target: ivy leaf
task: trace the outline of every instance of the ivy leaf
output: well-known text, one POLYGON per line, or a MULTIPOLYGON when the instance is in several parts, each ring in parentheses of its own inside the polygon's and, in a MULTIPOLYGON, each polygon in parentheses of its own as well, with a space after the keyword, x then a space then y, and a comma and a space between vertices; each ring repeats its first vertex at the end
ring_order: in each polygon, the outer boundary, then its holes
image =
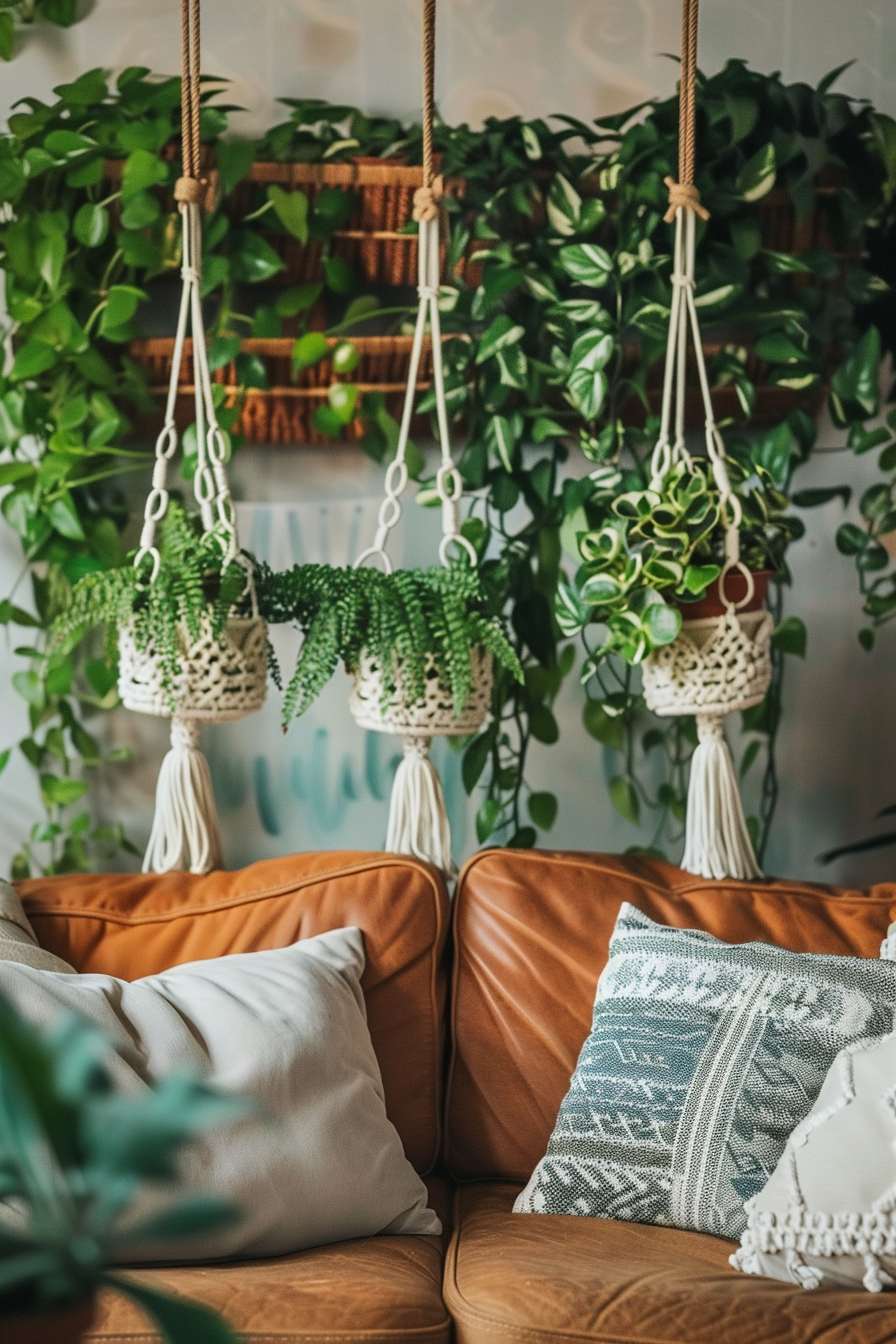
POLYGON ((487 433, 489 444, 497 453, 505 469, 510 474, 513 470, 513 458, 516 441, 513 422, 505 416, 492 416, 488 422, 487 433))
POLYGON ((292 365, 294 372, 314 366, 329 356, 330 347, 326 337, 321 332, 308 332, 296 340, 292 355, 292 365))
POLYGON ((285 269, 285 264, 273 247, 258 234, 246 230, 236 236, 232 258, 232 272, 235 279, 256 283, 268 280, 285 269))
POLYGON ((42 773, 40 777, 40 784, 41 792, 44 803, 46 807, 63 806, 68 806, 82 798, 88 790, 88 785, 85 781, 59 776, 49 773, 42 773))
POLYGON ((839 497, 845 506, 849 504, 851 496, 851 488, 847 486, 826 488, 808 488, 794 493, 791 498, 791 503, 797 508, 813 508, 822 506, 839 497))
POLYGON ((774 186, 777 173, 777 166, 775 148, 772 143, 768 143, 756 152, 742 167, 736 179, 735 192, 744 200, 752 203, 762 199, 774 186))
POLYGON ((485 798, 479 808, 476 817, 476 832, 480 844, 484 844, 492 834, 500 816, 500 803, 494 798, 485 798))
POLYGON ((128 285, 115 285, 110 288, 100 322, 100 334, 108 335, 126 324, 134 316, 141 301, 148 297, 144 290, 128 285))
POLYGON ((57 355, 50 345, 35 339, 29 339, 18 351, 12 368, 9 375, 11 381, 15 382, 33 379, 54 366, 57 361, 57 355))
POLYGON ((597 700, 587 700, 583 710, 583 722, 587 732, 603 745, 620 752, 625 751, 625 730, 622 716, 609 714, 604 704, 597 700))
POLYGON ((109 231, 109 215, 107 210, 100 205, 88 202, 81 206, 74 217, 73 226, 73 233, 76 239, 84 246, 89 249, 100 246, 105 240, 109 231))
POLYGON ((544 703, 534 705, 530 710, 529 719, 529 726, 532 736, 538 741, 546 745, 552 745, 558 741, 560 734, 557 722, 550 708, 544 703))
POLYGON ((635 824, 639 824, 640 816, 640 806, 637 793, 631 781, 621 776, 618 776, 611 780, 608 786, 611 800, 617 812, 625 819, 635 824))
POLYGON ((470 744, 465 751, 462 764, 462 778, 467 795, 472 794, 484 771, 494 744, 496 734, 492 726, 470 744))
POLYGON ((0 14, 0 60, 9 61, 13 58, 14 44, 14 21, 12 12, 4 9, 0 14))
POLYGON ((35 250, 35 257, 41 277, 51 291, 55 292, 59 284, 66 256, 66 240, 64 234, 53 232, 47 237, 39 238, 35 250))
POLYGON ((327 285, 334 294, 347 295, 355 292, 359 286, 358 278, 351 264, 344 257, 325 257, 323 265, 327 285))
POLYGON ((53 527, 63 536, 72 540, 85 540, 85 534, 73 500, 67 491, 58 498, 52 501, 46 508, 46 514, 53 527))
POLYGON ((873 326, 868 328, 850 358, 834 372, 831 381, 830 406, 835 423, 843 427, 856 419, 865 419, 877 414, 879 402, 879 370, 881 355, 881 341, 878 329, 873 326))
POLYGON ((126 202, 132 197, 142 192, 166 183, 169 176, 169 166, 156 155, 146 149, 136 149, 126 159, 123 172, 122 185, 122 201, 126 202))
POLYGON ((341 424, 346 425, 350 423, 354 415, 359 395, 359 389, 357 385, 345 383, 335 383, 329 388, 328 395, 329 405, 339 418, 341 424))
POLYGON ((613 268, 612 259, 605 249, 596 244, 575 244, 561 249, 559 253, 560 264, 569 276, 578 283, 598 288, 604 287, 613 268))
POLYGON ((301 191, 288 192, 276 185, 270 185, 267 191, 267 195, 277 217, 290 234, 304 244, 308 243, 309 233, 309 206, 308 197, 301 191))
POLYGON ((577 339, 572 348, 570 357, 571 369, 568 378, 568 389, 574 403, 586 420, 593 420, 598 416, 606 398, 609 384, 607 376, 603 371, 614 351, 614 340, 610 334, 590 333, 577 339))
POLYGON ((253 140, 220 140, 215 148, 215 157, 221 180, 221 189, 224 196, 229 195, 233 190, 246 176, 254 160, 258 147, 253 140))
POLYGON ((556 173, 548 193, 546 205, 548 220, 554 232, 562 236, 573 236, 578 231, 582 207, 582 198, 569 181, 562 174, 556 173))
POLYGON ((521 325, 515 324, 507 314, 501 314, 495 318, 481 338, 476 357, 476 363, 481 364, 501 351, 519 342, 525 334, 525 329, 521 325))
POLYGON ((805 658, 807 647, 807 632, 805 624, 799 617, 787 617, 779 624, 772 635, 772 643, 774 647, 786 654, 805 658))
POLYGON ((549 831, 555 823, 558 811, 558 799, 552 792, 537 792, 530 794, 528 801, 528 811, 532 820, 539 829, 549 831))

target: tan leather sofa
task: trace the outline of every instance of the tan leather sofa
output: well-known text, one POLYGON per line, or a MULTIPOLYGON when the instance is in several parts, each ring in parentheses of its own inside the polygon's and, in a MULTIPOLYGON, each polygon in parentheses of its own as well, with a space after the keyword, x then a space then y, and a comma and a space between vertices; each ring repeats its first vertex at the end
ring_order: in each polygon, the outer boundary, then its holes
MULTIPOLYGON (((748 884, 703 882, 655 860, 491 850, 474 857, 461 875, 453 912, 442 879, 424 864, 387 855, 309 854, 261 863, 241 872, 157 877, 83 876, 27 882, 19 886, 41 942, 82 969, 135 978, 184 961, 273 947, 350 923, 364 930, 368 956, 365 988, 371 1033, 380 1062, 389 1113, 446 1226, 446 1238, 381 1237, 259 1262, 146 1271, 147 1279, 220 1309, 249 1344, 530 1344, 879 1344, 896 1340, 896 1295, 804 1290, 737 1274, 727 1266, 732 1243, 697 1234, 600 1220, 511 1215, 513 1199, 542 1154, 589 1025, 595 986, 619 906, 626 899, 663 923, 706 930, 730 942, 760 939, 798 950, 874 955, 896 912, 896 883, 861 892, 783 882, 748 884)), ((153 1335, 131 1307, 112 1297, 103 1303, 88 1340, 104 1344, 148 1344, 153 1335)))

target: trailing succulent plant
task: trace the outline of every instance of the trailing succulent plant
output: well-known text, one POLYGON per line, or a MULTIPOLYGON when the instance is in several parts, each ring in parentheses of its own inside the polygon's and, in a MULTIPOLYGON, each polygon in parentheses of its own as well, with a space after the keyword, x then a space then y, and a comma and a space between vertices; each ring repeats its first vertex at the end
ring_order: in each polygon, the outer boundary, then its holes
POLYGON ((438 567, 385 574, 372 568, 343 569, 320 565, 302 565, 277 574, 262 564, 256 579, 260 608, 270 622, 295 622, 305 637, 294 672, 286 688, 283 707, 284 725, 304 713, 332 676, 340 659, 351 673, 359 667, 362 651, 367 651, 382 669, 386 696, 393 694, 400 674, 402 691, 412 705, 425 700, 427 655, 431 655, 443 683, 450 689, 455 713, 462 713, 472 686, 474 648, 482 648, 492 655, 495 662, 517 679, 523 678, 520 663, 475 570, 461 559, 448 568, 438 567))
POLYGON ((199 638, 207 624, 213 637, 223 635, 229 616, 248 606, 246 561, 242 558, 222 565, 222 540, 218 532, 203 532, 199 519, 187 514, 181 505, 172 500, 159 527, 160 565, 153 581, 147 565, 138 571, 132 563, 87 574, 74 585, 70 601, 53 624, 52 639, 57 648, 75 645, 89 628, 105 626, 108 659, 115 662, 118 630, 131 627, 137 647, 145 652, 151 646, 161 665, 163 685, 170 696, 171 709, 175 707, 173 692, 182 660, 185 635, 191 641, 199 638))
MULTIPOLYGON (((615 653, 631 664, 639 664, 652 650, 675 640, 682 626, 682 605, 700 599, 721 575, 725 562, 725 522, 720 492, 708 460, 695 457, 671 467, 660 485, 612 466, 599 467, 590 477, 592 494, 571 521, 582 562, 572 584, 559 584, 556 615, 564 635, 577 635, 588 624, 604 625, 607 637, 585 666, 585 675, 594 670, 594 664, 615 653)), ((786 545, 804 533, 802 521, 786 514, 790 499, 777 485, 768 469, 743 448, 732 450, 728 465, 729 477, 742 507, 741 559, 752 572, 783 573, 786 545)))
POLYGON ((93 1027, 70 1014, 43 1033, 24 1020, 6 999, 0 997, 0 1180, 4 1211, 0 1223, 0 1323, 12 1316, 48 1316, 90 1299, 99 1289, 112 1289, 131 1299, 148 1316, 170 1344, 235 1344, 235 1336, 222 1320, 205 1307, 168 1296, 135 1279, 112 1272, 108 1267, 140 1245, 178 1240, 232 1221, 238 1211, 207 1194, 174 1195, 169 1208, 135 1221, 134 1203, 145 1189, 176 1188, 180 1150, 213 1125, 241 1119, 248 1108, 240 1099, 218 1095, 186 1076, 174 1075, 129 1097, 116 1093, 108 1064, 111 1048, 93 1027))

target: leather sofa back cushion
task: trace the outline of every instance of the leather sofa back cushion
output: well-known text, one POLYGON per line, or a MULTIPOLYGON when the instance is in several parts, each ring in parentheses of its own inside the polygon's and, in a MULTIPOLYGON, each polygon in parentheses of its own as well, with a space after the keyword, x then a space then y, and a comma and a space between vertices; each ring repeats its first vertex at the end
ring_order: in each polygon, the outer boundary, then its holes
POLYGON ((750 883, 704 881, 657 860, 629 857, 488 850, 474 857, 461 873, 455 904, 455 957, 452 1005, 452 1056, 448 1075, 446 1159, 455 1178, 527 1180, 545 1151, 590 1024, 597 980, 607 960, 609 940, 622 902, 628 901, 657 922, 680 928, 701 929, 728 943, 764 941, 796 951, 877 957, 890 922, 896 918, 896 884, 881 885, 866 892, 779 881, 750 883))
POLYGON ((440 1142, 442 1029, 446 986, 442 959, 449 911, 445 886, 434 870, 415 860, 386 855, 313 853, 266 861, 236 872, 217 871, 202 877, 179 872, 160 875, 82 875, 24 881, 17 887, 41 945, 83 972, 98 972, 131 981, 184 963, 279 947, 331 930, 353 925, 363 931, 367 961, 363 982, 370 1032, 382 1074, 388 1116, 399 1132, 409 1160, 421 1174, 434 1166, 440 1142))

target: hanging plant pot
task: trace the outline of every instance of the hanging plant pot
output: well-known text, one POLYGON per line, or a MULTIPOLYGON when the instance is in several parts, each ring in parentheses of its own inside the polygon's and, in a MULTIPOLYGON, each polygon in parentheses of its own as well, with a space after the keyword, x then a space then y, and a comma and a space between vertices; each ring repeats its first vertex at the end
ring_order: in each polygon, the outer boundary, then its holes
POLYGON ((221 637, 214 637, 209 618, 204 619, 204 629, 198 640, 191 641, 185 628, 182 634, 183 654, 180 672, 173 686, 166 686, 163 667, 151 643, 146 649, 139 648, 131 628, 123 628, 119 634, 119 692, 123 705, 130 710, 165 717, 175 713, 178 718, 208 722, 232 721, 260 710, 265 702, 267 685, 267 626, 263 619, 232 617, 221 637))
POLYGON ((718 618, 724 615, 729 605, 733 604, 741 615, 763 610, 767 604, 769 584, 774 572, 770 570, 752 573, 753 586, 752 593, 747 600, 748 585, 746 577, 738 570, 731 570, 724 576, 724 591, 721 577, 712 584, 702 598, 693 602, 674 601, 686 622, 697 619, 718 618))
POLYGON ((749 708, 762 702, 771 682, 771 638, 774 622, 764 609, 737 613, 728 609, 722 615, 685 620, 679 636, 670 644, 654 650, 643 663, 643 692, 648 708, 660 716, 695 715, 724 715, 749 708))
POLYGON ((2 1321, 2 1338, 5 1344, 60 1344, 79 1344, 94 1320, 96 1304, 93 1298, 52 1314, 29 1315, 7 1318, 2 1321))
MULTIPOLYGON (((292 371, 293 340, 289 338, 245 339, 241 345, 242 353, 256 355, 264 361, 269 385, 266 389, 251 388, 245 393, 242 411, 234 431, 252 443, 281 445, 332 445, 334 440, 317 429, 313 418, 317 408, 327 404, 330 386, 338 380, 328 359, 299 372, 294 383, 292 371)), ((358 388, 359 401, 367 392, 385 396, 387 412, 399 419, 409 374, 412 340, 411 336, 360 336, 351 339, 360 356, 360 364, 348 380, 358 388)), ((151 393, 159 399, 166 395, 172 367, 174 343, 173 337, 137 339, 129 344, 128 354, 149 371, 151 393)), ((179 384, 176 411, 177 426, 183 428, 194 420, 194 390, 192 382, 184 381, 179 384)), ((228 404, 232 404, 241 390, 235 361, 214 372, 213 381, 226 387, 228 404)), ((418 393, 428 389, 432 379, 432 343, 426 339, 416 385, 418 393)), ((355 418, 346 425, 341 441, 355 442, 363 436, 364 426, 355 418)), ((422 432, 427 424, 423 417, 415 417, 414 430, 422 432)), ((187 368, 193 348, 186 342, 187 368)), ((329 340, 332 349, 339 343, 336 339, 329 340)))
POLYGON ((426 692, 423 702, 408 703, 403 687, 400 666, 396 678, 395 690, 386 696, 382 669, 377 660, 364 651, 356 671, 349 701, 350 712, 360 727, 373 731, 386 732, 406 737, 469 736, 478 731, 490 715, 493 680, 492 655, 477 647, 471 654, 472 686, 467 702, 459 716, 455 713, 451 691, 441 678, 431 654, 426 657, 426 692))

